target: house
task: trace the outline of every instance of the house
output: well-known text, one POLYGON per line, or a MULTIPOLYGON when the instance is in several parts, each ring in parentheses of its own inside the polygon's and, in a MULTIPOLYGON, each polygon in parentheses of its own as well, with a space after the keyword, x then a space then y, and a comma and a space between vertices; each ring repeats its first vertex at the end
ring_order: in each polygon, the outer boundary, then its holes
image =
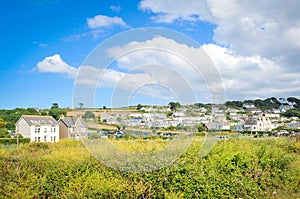
POLYGON ((61 139, 65 139, 69 138, 74 139, 86 138, 88 134, 88 128, 86 123, 79 117, 72 118, 70 117, 62 117, 64 118, 60 118, 58 122, 59 124, 59 138, 61 139))
POLYGON ((59 141, 59 126, 57 121, 51 116, 26 115, 22 115, 16 123, 16 132, 17 134, 21 134, 24 138, 30 138, 30 141, 45 142, 55 142, 59 141))
POLYGON ((263 116, 255 118, 251 115, 245 122, 244 126, 244 130, 257 131, 271 131, 273 127, 270 119, 263 116))

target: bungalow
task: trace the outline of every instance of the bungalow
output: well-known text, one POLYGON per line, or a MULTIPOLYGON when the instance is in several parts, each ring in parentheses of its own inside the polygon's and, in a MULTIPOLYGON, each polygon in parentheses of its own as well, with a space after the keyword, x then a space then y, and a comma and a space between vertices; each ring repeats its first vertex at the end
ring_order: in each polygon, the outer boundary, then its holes
POLYGON ((59 135, 60 139, 64 139, 68 138, 75 139, 86 138, 88 134, 88 130, 87 125, 80 117, 73 118, 65 117, 64 118, 60 118, 58 122, 59 124, 59 135))
POLYGON ((16 132, 17 134, 21 134, 24 138, 30 138, 30 141, 45 142, 57 142, 59 139, 59 126, 56 120, 51 116, 26 115, 22 115, 16 123, 16 132))

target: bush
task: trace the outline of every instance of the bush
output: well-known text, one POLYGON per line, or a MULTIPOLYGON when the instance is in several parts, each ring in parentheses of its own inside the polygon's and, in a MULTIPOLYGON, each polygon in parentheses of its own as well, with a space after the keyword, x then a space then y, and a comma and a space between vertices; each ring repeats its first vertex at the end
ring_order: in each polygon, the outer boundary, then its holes
MULTIPOLYGON (((4 145, 11 144, 17 144, 17 138, 0 138, 0 144, 6 144, 4 145)), ((30 138, 19 138, 19 143, 28 143, 30 142, 30 138)))

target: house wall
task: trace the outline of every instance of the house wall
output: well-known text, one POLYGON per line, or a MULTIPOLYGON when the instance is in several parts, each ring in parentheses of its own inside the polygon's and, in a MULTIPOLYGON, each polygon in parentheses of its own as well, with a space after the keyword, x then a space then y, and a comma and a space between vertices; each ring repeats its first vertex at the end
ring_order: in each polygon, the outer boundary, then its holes
POLYGON ((25 138, 31 138, 31 129, 27 122, 22 118, 21 118, 16 125, 16 133, 22 134, 21 135, 25 138))
POLYGON ((31 126, 31 141, 49 142, 55 142, 59 141, 59 126, 57 125, 53 126, 49 125, 43 125, 39 126, 31 126), (39 127, 40 131, 38 133, 38 129, 39 127), (36 130, 37 128, 37 132, 36 130))
POLYGON ((59 123, 59 139, 66 139, 70 136, 67 134, 69 134, 68 130, 69 131, 65 124, 61 121, 59 123))

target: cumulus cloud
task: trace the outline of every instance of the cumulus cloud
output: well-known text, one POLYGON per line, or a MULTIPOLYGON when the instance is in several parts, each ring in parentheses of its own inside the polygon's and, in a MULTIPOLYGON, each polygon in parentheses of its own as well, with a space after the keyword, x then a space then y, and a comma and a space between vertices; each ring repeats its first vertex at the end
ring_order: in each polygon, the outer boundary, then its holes
POLYGON ((224 1, 215 0, 197 1, 191 0, 187 2, 184 0, 173 1, 169 0, 142 0, 140 4, 141 9, 150 11, 155 14, 152 19, 157 22, 173 22, 176 20, 203 21, 207 21, 217 25, 214 31, 214 40, 220 44, 229 46, 233 50, 243 55, 260 55, 270 59, 280 59, 280 63, 286 66, 297 67, 300 60, 300 56, 296 56, 294 52, 299 52, 300 48, 298 36, 300 33, 300 12, 297 11, 300 6, 300 1, 296 0, 292 0, 288 2, 282 1, 268 2, 262 1, 254 3, 250 0, 246 1, 236 1, 232 0, 224 1))
MULTIPOLYGON (((213 44, 204 45, 200 48, 190 47, 184 44, 180 44, 170 39, 162 37, 157 37, 143 42, 132 42, 125 45, 109 49, 108 54, 113 57, 121 54, 125 54, 117 59, 118 65, 121 69, 126 70, 138 69, 150 74, 165 85, 175 85, 183 91, 188 87, 181 87, 185 80, 190 87, 197 91, 201 91, 200 99, 210 100, 207 96, 208 92, 217 93, 221 91, 225 87, 226 94, 228 99, 238 99, 275 96, 299 95, 300 86, 300 73, 296 73, 281 66, 274 60, 259 55, 247 56, 236 54, 233 50, 213 44), (201 58, 202 49, 208 54, 217 70, 207 67, 201 58), (175 51, 172 53, 161 50, 167 46, 175 51), (196 64, 197 70, 191 67, 190 63, 196 64), (174 52, 181 52, 181 54, 174 54, 174 52), (149 64, 148 69, 144 64, 149 64), (219 74, 221 79, 217 81, 219 74), (155 69, 155 64, 159 64, 155 69), (180 85, 176 84, 180 81, 180 85)), ((187 93, 179 92, 181 96, 187 93)))
POLYGON ((159 36, 158 36, 143 42, 131 42, 125 45, 112 48, 108 50, 108 55, 113 58, 117 58, 118 67, 123 70, 133 70, 142 71, 149 74, 157 80, 161 84, 173 90, 187 103, 195 100, 195 94, 199 98, 211 101, 211 97, 218 101, 222 101, 222 95, 224 92, 223 86, 218 72, 209 58, 201 48, 190 47, 185 44, 181 44, 171 39, 159 36))
POLYGON ((127 26, 125 22, 124 22, 122 18, 118 17, 110 17, 102 15, 98 15, 92 18, 88 18, 87 21, 89 28, 93 29, 107 27, 118 26, 125 27, 127 26))
POLYGON ((294 95, 299 96, 299 88, 298 84, 300 63, 300 44, 298 38, 300 34, 300 13, 298 9, 300 6, 300 1, 296 0, 284 1, 264 1, 254 2, 249 0, 243 1, 230 0, 226 1, 213 0, 193 1, 177 0, 176 2, 169 0, 141 0, 139 8, 153 14, 152 21, 159 23, 171 23, 177 20, 181 20, 197 22, 205 21, 216 25, 213 37, 217 45, 205 46, 206 50, 210 51, 210 56, 212 56, 226 83, 228 93, 234 93, 238 97, 242 91, 246 98, 264 95, 294 95), (238 88, 234 91, 228 89, 232 83, 238 88))
POLYGON ((279 65, 275 61, 259 56, 246 56, 236 55, 232 50, 212 44, 204 45, 203 48, 208 54, 214 62, 220 73, 226 90, 227 96, 230 99, 260 98, 275 96, 279 97, 284 96, 295 95, 295 96, 299 95, 300 86, 300 73, 289 71, 279 65))
POLYGON ((121 8, 121 6, 116 6, 112 5, 111 4, 110 9, 115 12, 120 12, 121 8))
POLYGON ((69 65, 65 62, 62 59, 59 54, 55 54, 55 55, 44 58, 45 59, 39 62, 38 62, 36 67, 39 72, 48 73, 54 73, 65 74, 69 76, 67 77, 73 78, 75 77, 77 73, 77 69, 74 67, 69 65))
POLYGON ((164 23, 171 23, 176 20, 182 20, 195 21, 200 20, 202 17, 203 19, 202 15, 206 17, 204 18, 208 18, 209 14, 207 10, 207 6, 205 1, 185 0, 177 0, 175 3, 174 0, 142 0, 139 5, 139 9, 152 12, 158 15, 152 17, 151 19, 155 22, 159 23, 163 22, 164 23))

